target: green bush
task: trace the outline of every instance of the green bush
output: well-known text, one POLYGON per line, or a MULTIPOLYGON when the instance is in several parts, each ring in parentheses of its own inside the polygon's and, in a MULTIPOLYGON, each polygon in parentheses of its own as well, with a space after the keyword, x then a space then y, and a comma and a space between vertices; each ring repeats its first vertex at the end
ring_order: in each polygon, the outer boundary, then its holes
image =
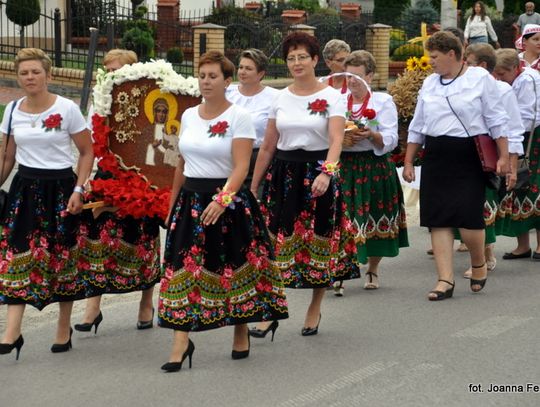
POLYGON ((419 57, 423 56, 424 52, 423 46, 417 43, 409 43, 401 46, 396 49, 392 55, 391 59, 394 61, 405 61, 411 57, 419 57))
POLYGON ((180 64, 182 63, 184 59, 184 55, 182 49, 178 47, 171 47, 167 52, 166 57, 167 61, 171 62, 172 63, 180 64))
POLYGON ((405 8, 410 5, 410 0, 374 0, 374 7, 373 12, 374 22, 378 23, 382 23, 390 25, 395 25, 396 16, 400 15, 405 8))
POLYGON ((432 24, 439 20, 439 12, 434 8, 429 0, 418 0, 414 6, 409 6, 402 12, 401 16, 402 26, 404 27, 408 37, 412 38, 420 35, 421 29, 421 23, 432 24))
POLYGON ((401 29, 397 28, 393 28, 390 33, 390 55, 392 55, 395 50, 396 49, 402 45, 406 43, 407 39, 405 31, 401 29))
POLYGON ((301 10, 305 10, 307 13, 312 14, 320 10, 321 8, 318 0, 290 0, 288 3, 291 8, 301 10))
POLYGON ((133 50, 137 54, 140 61, 147 61, 154 56, 154 50, 155 42, 152 36, 151 32, 137 28, 131 28, 125 32, 121 42, 122 48, 133 50))
POLYGON ((41 8, 39 0, 7 0, 5 12, 8 19, 18 25, 22 27, 33 24, 39 19, 41 8))

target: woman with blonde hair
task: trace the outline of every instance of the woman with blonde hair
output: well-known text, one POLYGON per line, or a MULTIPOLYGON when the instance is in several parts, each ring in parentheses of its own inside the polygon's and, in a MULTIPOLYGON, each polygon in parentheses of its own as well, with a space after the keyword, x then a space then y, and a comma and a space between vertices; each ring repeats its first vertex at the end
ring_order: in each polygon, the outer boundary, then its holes
MULTIPOLYGON (((153 303, 153 290, 160 277, 160 258, 159 221, 155 219, 136 219, 130 216, 118 217, 115 212, 105 211, 95 219, 91 211, 84 211, 82 227, 85 232, 84 238, 85 244, 81 252, 88 265, 83 274, 87 283, 86 294, 88 298, 84 315, 81 323, 75 324, 74 329, 81 332, 90 332, 93 328, 95 335, 103 319, 101 308, 102 294, 123 293, 141 291, 138 316, 136 327, 140 330, 152 328, 154 312, 153 303)), ((133 51, 121 49, 113 49, 106 54, 103 61, 105 69, 109 72, 113 72, 125 65, 137 62, 137 56, 133 51)), ((109 174, 101 170, 98 160, 98 170, 94 179, 106 178, 109 174)), ((88 115, 90 124, 93 116, 93 107, 88 115)))
POLYGON ((70 100, 50 92, 48 86, 51 80, 51 60, 41 49, 25 48, 19 51, 15 60, 15 70, 18 83, 25 93, 24 98, 8 103, 0 129, 3 139, 0 186, 6 181, 16 162, 19 168, 9 188, 6 212, 0 222, 1 239, 0 282, 0 303, 8 304, 5 332, 0 343, 0 354, 7 354, 16 348, 18 358, 24 342, 21 329, 25 306, 29 304, 40 310, 54 302, 59 302, 59 315, 55 342, 51 348, 52 353, 65 352, 72 348, 70 320, 74 300, 84 298, 85 291, 84 282, 77 272, 78 255, 80 247, 77 234, 79 229, 79 216, 83 206, 83 185, 91 174, 93 155, 90 135, 80 109, 70 100), (78 151, 77 174, 72 171, 76 160, 73 153, 72 141, 78 151))

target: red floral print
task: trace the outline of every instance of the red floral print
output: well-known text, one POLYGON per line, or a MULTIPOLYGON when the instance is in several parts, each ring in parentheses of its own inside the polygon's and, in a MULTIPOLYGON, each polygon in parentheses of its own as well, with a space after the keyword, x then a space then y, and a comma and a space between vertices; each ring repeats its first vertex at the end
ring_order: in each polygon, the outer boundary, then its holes
POLYGON ((229 126, 228 122, 226 121, 220 121, 213 125, 210 125, 209 128, 208 133, 210 134, 209 137, 224 137, 229 126))
POLYGON ((308 111, 309 109, 311 115, 316 114, 314 115, 319 114, 322 116, 326 116, 328 113, 328 109, 329 105, 327 101, 324 99, 316 99, 316 100, 310 103, 308 103, 308 111))
POLYGON ((61 115, 59 114, 52 114, 44 120, 42 122, 42 128, 44 128, 46 132, 54 130, 60 130, 61 128, 61 124, 63 119, 61 115))

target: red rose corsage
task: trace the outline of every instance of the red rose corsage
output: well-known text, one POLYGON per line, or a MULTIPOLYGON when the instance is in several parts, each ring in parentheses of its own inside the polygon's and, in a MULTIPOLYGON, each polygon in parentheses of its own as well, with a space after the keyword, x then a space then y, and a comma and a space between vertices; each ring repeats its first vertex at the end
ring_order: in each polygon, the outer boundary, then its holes
POLYGON ((61 130, 61 124, 63 119, 61 115, 62 114, 52 114, 44 120, 42 122, 42 128, 44 128, 46 132, 47 132, 54 130, 61 130))
POLYGON ((310 111, 310 115, 316 115, 318 114, 324 117, 326 117, 328 113, 328 109, 329 105, 327 101, 324 99, 316 99, 316 100, 310 103, 308 103, 308 111, 310 111))
POLYGON ((321 172, 332 177, 332 176, 336 176, 339 174, 340 164, 338 160, 337 162, 325 161, 320 160, 317 162, 321 165, 315 169, 322 171, 321 172))
POLYGON ((229 126, 228 122, 226 121, 220 121, 213 125, 210 125, 208 131, 209 137, 224 137, 229 126))

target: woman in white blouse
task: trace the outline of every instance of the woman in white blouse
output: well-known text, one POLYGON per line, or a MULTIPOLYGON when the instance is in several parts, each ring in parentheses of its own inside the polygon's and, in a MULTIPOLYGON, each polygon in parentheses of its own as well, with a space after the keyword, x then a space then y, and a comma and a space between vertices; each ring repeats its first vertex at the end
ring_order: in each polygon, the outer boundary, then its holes
POLYGON ((226 92, 226 96, 229 101, 247 110, 251 115, 256 133, 256 138, 253 145, 253 150, 250 163, 250 170, 245 182, 249 186, 251 182, 254 166, 257 158, 258 152, 263 140, 268 118, 269 111, 274 98, 279 91, 269 86, 264 86, 261 82, 265 75, 268 64, 268 59, 262 51, 257 49, 247 49, 240 54, 237 74, 240 85, 229 85, 226 92))
POLYGON ((49 92, 48 84, 51 79, 51 60, 41 49, 26 48, 19 51, 15 60, 15 69, 19 86, 24 90, 25 96, 20 100, 11 102, 6 108, 0 130, 3 136, 0 186, 6 181, 16 162, 19 168, 11 183, 7 199, 7 208, 0 224, 1 237, 0 254, 0 303, 8 304, 6 326, 0 345, 0 354, 7 354, 16 348, 18 360, 20 350, 24 342, 21 329, 26 304, 41 310, 47 305, 55 302, 59 303, 59 315, 55 342, 51 348, 52 353, 69 351, 71 347, 71 335, 70 318, 74 300, 85 297, 85 283, 77 273, 79 242, 77 234, 79 229, 79 215, 83 206, 83 185, 91 173, 93 158, 91 139, 84 119, 77 105, 70 100, 49 92), (74 174, 73 167, 76 162, 73 152, 73 143, 80 154, 77 164, 78 174, 74 174), (9 132, 10 136, 4 151, 6 136, 9 132))
POLYGON ((488 36, 495 44, 495 48, 499 48, 498 38, 493 28, 490 18, 486 15, 485 4, 481 1, 476 1, 472 9, 472 14, 467 20, 464 32, 465 40, 470 44, 479 42, 488 43, 488 36))
MULTIPOLYGON (((352 76, 347 76, 347 81, 350 92, 347 98, 347 119, 359 125, 359 129, 346 132, 344 147, 341 158, 342 164, 342 177, 344 197, 350 215, 354 217, 361 231, 362 241, 357 247, 357 258, 360 263, 368 265, 364 289, 379 289, 379 264, 383 257, 394 257, 398 255, 400 247, 408 247, 408 240, 405 211, 402 191, 394 163, 387 156, 398 144, 398 117, 396 107, 391 96, 386 93, 370 91, 363 82, 352 76)), ((351 53, 344 62, 346 72, 354 74, 365 80, 367 84, 371 84, 376 67, 375 59, 368 51, 359 50, 351 53)))
POLYGON ((519 190, 511 191, 502 199, 499 212, 500 220, 497 225, 499 232, 507 236, 517 237, 517 248, 503 255, 503 259, 510 260, 532 257, 536 260, 540 260, 540 217, 538 209, 540 205, 540 173, 539 169, 540 149, 540 76, 537 70, 526 67, 522 67, 516 51, 512 49, 502 49, 497 51, 497 63, 494 73, 497 78, 510 84, 516 95, 518 104, 526 134, 523 148, 526 153, 530 140, 529 163, 529 187, 525 190, 519 190), (531 229, 536 231, 536 249, 532 252, 529 235, 531 229))
POLYGON ((431 227, 431 238, 438 274, 438 281, 435 287, 428 295, 428 300, 437 301, 452 297, 455 283, 452 260, 453 228, 458 228, 462 239, 469 249, 472 271, 470 285, 473 292, 481 291, 488 277, 484 250, 485 224, 483 213, 485 198, 485 178, 474 140, 477 135, 488 134, 495 140, 499 151, 497 170, 498 175, 506 175, 509 170, 508 142, 506 137, 508 117, 499 101, 500 97, 494 78, 483 68, 467 67, 462 60, 462 47, 456 35, 444 31, 436 33, 428 39, 426 46, 435 73, 426 78, 419 93, 415 113, 410 125, 403 177, 408 182, 415 180, 413 160, 419 148, 424 144, 425 152, 421 175, 420 196, 420 226, 431 227))
POLYGON ((326 288, 332 284, 334 279, 345 279, 359 277, 359 269, 355 256, 356 247, 354 237, 356 231, 345 209, 337 176, 345 123, 345 107, 344 100, 339 91, 318 81, 315 75, 315 67, 318 61, 319 45, 315 37, 300 31, 287 35, 283 43, 283 55, 293 80, 292 84, 281 91, 274 101, 269 117, 265 138, 259 153, 251 186, 252 193, 256 193, 264 178, 261 208, 266 217, 271 239, 275 246, 276 264, 280 269, 286 286, 293 288, 313 288, 312 299, 307 311, 301 334, 305 336, 317 335, 321 314, 321 304, 326 288))
POLYGON ((161 282, 158 316, 160 326, 175 330, 169 362, 161 366, 167 373, 180 370, 185 359, 189 357, 189 368, 195 345, 189 338, 189 332, 209 330, 227 326, 235 326, 231 359, 242 359, 249 356, 250 349, 247 322, 274 321, 287 317, 287 304, 279 271, 272 262, 272 248, 265 224, 255 198, 243 184, 248 171, 255 132, 249 112, 225 99, 225 90, 232 80, 234 65, 218 51, 211 51, 201 56, 199 64, 199 87, 205 102, 183 112, 179 145, 180 157, 173 181, 164 262, 165 275, 161 282))

